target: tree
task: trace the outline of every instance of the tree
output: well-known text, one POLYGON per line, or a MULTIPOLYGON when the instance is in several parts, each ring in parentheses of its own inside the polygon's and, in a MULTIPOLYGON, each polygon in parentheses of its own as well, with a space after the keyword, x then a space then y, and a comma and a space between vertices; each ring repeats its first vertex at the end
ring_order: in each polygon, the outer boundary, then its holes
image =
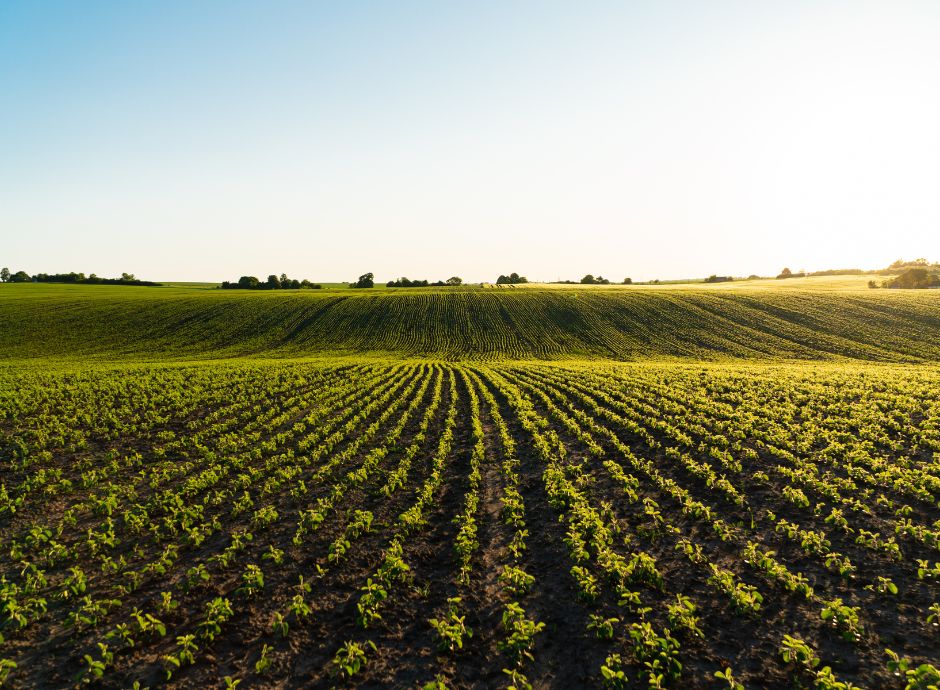
POLYGON ((527 283, 528 281, 526 277, 520 276, 518 273, 514 272, 508 276, 500 275, 495 284, 518 284, 527 283))
POLYGON ((132 274, 124 272, 121 276, 121 280, 124 281, 132 281, 136 280, 134 274, 132 274))
POLYGON ((595 284, 595 278, 590 274, 586 274, 580 281, 581 284, 595 284))
POLYGON ((259 281, 257 277, 251 276, 242 276, 238 282, 238 287, 242 289, 257 289, 259 286, 259 281))
POLYGON ((10 270, 6 267, 3 267, 0 271, 0 281, 5 282, 10 282, 11 276, 10 270))
POLYGON ((276 275, 272 274, 268 276, 265 286, 268 289, 281 289, 281 282, 276 275))
POLYGON ((777 277, 780 278, 788 278, 792 276, 792 270, 787 267, 785 267, 780 273, 777 277))
POLYGON ((361 275, 353 286, 355 288, 370 288, 374 287, 374 274, 371 272, 361 275))
POLYGON ((625 285, 630 285, 633 283, 632 278, 626 277, 628 278, 624 278, 623 283, 625 285))
POLYGON ((940 276, 931 273, 925 268, 910 268, 888 283, 888 287, 894 288, 911 289, 920 289, 940 286, 940 276))
POLYGON ((457 286, 462 285, 462 278, 456 276, 452 276, 446 280, 446 284, 450 286, 457 286))
POLYGON ((17 272, 11 276, 10 281, 15 283, 28 282, 31 280, 30 276, 23 270, 17 272))

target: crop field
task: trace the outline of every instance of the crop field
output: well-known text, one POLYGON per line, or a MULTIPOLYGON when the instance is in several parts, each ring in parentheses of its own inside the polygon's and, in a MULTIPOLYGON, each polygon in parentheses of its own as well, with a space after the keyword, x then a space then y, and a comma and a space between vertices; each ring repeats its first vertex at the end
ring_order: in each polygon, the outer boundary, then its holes
POLYGON ((940 676, 940 370, 935 366, 848 362, 653 363, 453 361, 355 358, 6 366, 0 373, 0 635, 0 678, 13 687, 282 687, 691 687, 926 688, 940 676))
POLYGON ((669 288, 568 287, 510 289, 392 290, 330 290, 236 294, 228 290, 39 284, 11 284, 0 287, 0 362, 42 358, 116 360, 214 359, 224 357, 377 356, 471 360, 603 358, 620 360, 843 359, 889 362, 940 362, 940 290, 824 289, 833 280, 810 289, 733 286, 669 288))

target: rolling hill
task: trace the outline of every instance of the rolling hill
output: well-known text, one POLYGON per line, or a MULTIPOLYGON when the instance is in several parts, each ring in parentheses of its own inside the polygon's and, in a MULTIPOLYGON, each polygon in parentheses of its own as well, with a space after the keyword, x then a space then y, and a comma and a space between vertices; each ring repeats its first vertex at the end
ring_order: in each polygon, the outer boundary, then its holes
POLYGON ((243 356, 282 357, 367 354, 473 360, 598 358, 619 360, 692 359, 851 359, 890 362, 919 362, 940 360, 940 292, 851 289, 827 289, 824 282, 810 287, 751 285, 707 288, 553 288, 380 291, 329 290, 297 293, 241 292, 190 289, 30 284, 0 286, 0 359, 13 360, 45 358, 122 359, 201 359, 243 356))

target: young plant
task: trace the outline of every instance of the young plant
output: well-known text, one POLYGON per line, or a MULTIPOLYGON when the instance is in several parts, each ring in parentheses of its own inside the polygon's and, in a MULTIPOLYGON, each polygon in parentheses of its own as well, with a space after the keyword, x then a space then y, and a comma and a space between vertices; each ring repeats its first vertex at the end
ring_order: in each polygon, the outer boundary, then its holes
POLYGON ((272 650, 271 646, 267 644, 263 644, 263 645, 259 659, 255 662, 254 668, 255 672, 260 675, 264 674, 269 667, 271 662, 268 655, 272 650))
POLYGON ((436 630, 438 637, 438 645, 441 650, 453 653, 463 647, 464 639, 472 637, 472 631, 465 625, 465 616, 459 615, 460 597, 453 597, 448 599, 448 614, 442 619, 429 619, 429 624, 436 630))
POLYGON ((728 690, 745 690, 745 686, 734 678, 731 667, 727 667, 722 671, 716 671, 714 677, 725 681, 728 690))
POLYGON ((521 664, 524 659, 532 659, 531 649, 534 645, 534 637, 543 630, 546 625, 542 622, 536 622, 527 618, 524 609, 516 602, 510 602, 504 610, 502 618, 503 628, 510 633, 509 637, 499 642, 497 646, 502 651, 507 653, 517 664, 521 664))
POLYGON ((821 613, 822 620, 829 622, 840 634, 846 641, 857 642, 861 639, 862 627, 859 618, 859 608, 847 606, 843 604, 840 597, 826 603, 821 613))
POLYGON ((520 596, 526 593, 535 581, 535 578, 527 573, 522 569, 514 566, 506 565, 499 577, 499 580, 505 590, 512 596, 520 596))
POLYGON ((612 654, 607 657, 600 670, 603 683, 606 688, 610 688, 616 690, 621 690, 627 688, 629 684, 629 677, 623 667, 623 660, 619 654, 612 654))
POLYGON ((613 639, 614 633, 614 625, 620 623, 620 618, 605 618, 600 615, 591 614, 590 619, 587 625, 587 630, 593 630, 597 639, 608 640, 613 639))
POLYGON ((351 641, 347 641, 337 652, 333 660, 333 672, 340 677, 347 680, 358 674, 368 661, 367 651, 370 649, 376 651, 376 645, 370 639, 361 644, 351 641))
POLYGON ((798 669, 804 671, 812 671, 820 662, 813 649, 801 639, 786 634, 780 648, 780 652, 784 662, 792 665, 798 669))
POLYGON ((241 576, 242 584, 235 592, 246 597, 252 597, 261 592, 264 587, 264 579, 263 572, 260 567, 254 564, 248 564, 241 576))
POLYGON ((671 625, 676 628, 684 631, 692 636, 705 637, 698 626, 699 618, 695 615, 696 611, 696 606, 689 597, 681 594, 676 594, 676 602, 668 606, 668 618, 671 625))

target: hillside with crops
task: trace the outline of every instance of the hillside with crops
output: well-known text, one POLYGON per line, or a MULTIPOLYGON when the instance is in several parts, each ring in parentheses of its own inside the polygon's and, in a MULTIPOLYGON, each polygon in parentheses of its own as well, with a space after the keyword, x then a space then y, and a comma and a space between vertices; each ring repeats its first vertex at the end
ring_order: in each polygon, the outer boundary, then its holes
POLYGON ((740 688, 928 689, 940 680, 940 291, 753 287, 457 289, 269 294, 177 287, 0 285, 0 687, 197 688, 740 688))
POLYGON ((369 354, 475 360, 596 358, 622 360, 684 359, 852 359, 891 362, 937 361, 940 357, 940 291, 770 288, 654 290, 553 288, 390 291, 327 290, 295 293, 238 293, 220 290, 32 284, 0 286, 0 358, 195 359, 255 356, 291 357, 369 354))

